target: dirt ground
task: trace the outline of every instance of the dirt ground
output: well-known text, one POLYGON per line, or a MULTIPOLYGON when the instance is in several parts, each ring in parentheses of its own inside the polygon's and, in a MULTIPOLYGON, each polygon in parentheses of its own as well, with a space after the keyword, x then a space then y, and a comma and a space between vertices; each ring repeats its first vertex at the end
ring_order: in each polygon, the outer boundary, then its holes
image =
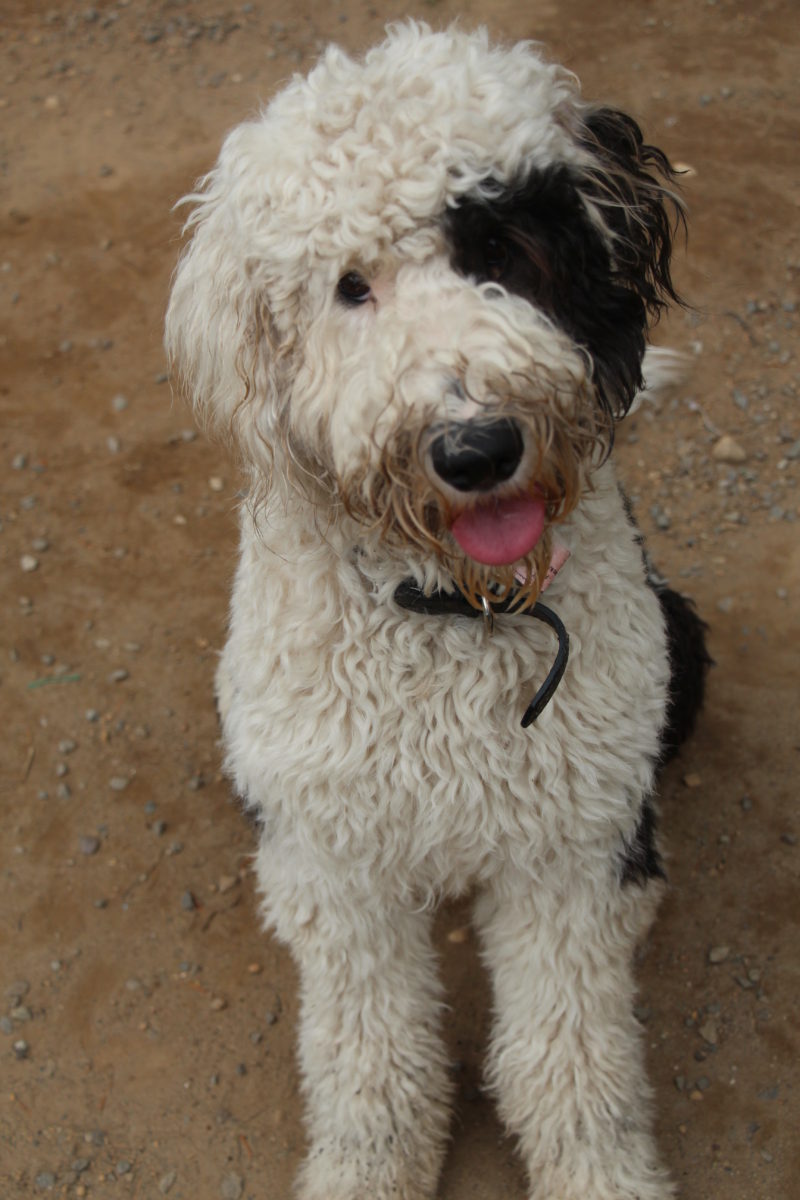
MULTIPOLYGON (((253 839, 222 778, 211 689, 235 555, 236 474, 222 452, 192 434, 190 416, 171 395, 161 345, 163 310, 181 233, 172 205, 214 159, 222 134, 332 38, 355 50, 378 38, 386 20, 410 11, 386 2, 285 0, 222 7, 222 0, 60 4, 8 2, 0 18, 0 404, 2 408, 0 719, 5 745, 0 773, 4 835, 0 844, 0 1196, 284 1200, 304 1148, 295 1060, 296 981, 288 953, 260 931, 249 865, 253 839)), ((798 538, 798 178, 797 9, 791 0, 564 0, 432 3, 410 8, 436 25, 458 14, 507 38, 537 37, 581 76, 586 94, 631 110, 676 163, 685 166, 691 235, 675 273, 694 309, 666 320, 657 337, 693 356, 693 376, 671 402, 645 408, 620 428, 618 458, 657 562, 709 620, 715 667, 700 731, 664 780, 663 803, 672 887, 640 967, 640 1005, 657 1105, 659 1143, 686 1200, 781 1200, 800 1194, 800 963, 797 806, 800 553, 798 538)), ((438 941, 452 1005, 447 1024, 459 1088, 441 1200, 523 1200, 525 1178, 480 1083, 488 998, 462 905, 442 913, 438 941)))

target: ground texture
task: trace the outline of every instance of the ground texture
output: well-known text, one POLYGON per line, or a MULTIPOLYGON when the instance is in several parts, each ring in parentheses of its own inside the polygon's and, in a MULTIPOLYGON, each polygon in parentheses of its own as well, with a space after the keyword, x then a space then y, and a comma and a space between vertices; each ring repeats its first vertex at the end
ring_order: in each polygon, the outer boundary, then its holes
MULTIPOLYGON (((2 411, 0 706, 3 837, 0 843, 0 1196, 285 1200, 304 1145, 293 1051, 297 985, 288 955, 260 931, 249 865, 253 840, 221 777, 211 685, 235 554, 236 472, 221 452, 198 438, 166 379, 160 328, 181 225, 171 206, 213 160, 221 135, 333 37, 357 50, 376 38, 400 5, 339 0, 323 10, 304 0, 221 7, 217 0, 62 4, 8 2, 0 31, 0 403, 2 411)), ((582 77, 587 95, 624 106, 686 171, 691 237, 675 273, 694 308, 663 323, 658 339, 687 351, 695 364, 688 384, 658 410, 647 406, 619 431, 620 465, 657 563, 708 619, 716 666, 698 735, 664 780, 663 805, 672 888, 640 967, 640 1008, 659 1114, 659 1140, 685 1200, 781 1200, 794 1194, 800 1176, 798 698, 800 607, 798 356, 797 10, 790 0, 464 2, 410 7, 437 25, 460 13, 468 26, 485 20, 498 36, 539 38, 582 77)), ((523 1199, 525 1180, 480 1085, 488 1000, 463 906, 442 913, 439 942, 452 1005, 447 1025, 459 1090, 441 1200, 523 1199)))

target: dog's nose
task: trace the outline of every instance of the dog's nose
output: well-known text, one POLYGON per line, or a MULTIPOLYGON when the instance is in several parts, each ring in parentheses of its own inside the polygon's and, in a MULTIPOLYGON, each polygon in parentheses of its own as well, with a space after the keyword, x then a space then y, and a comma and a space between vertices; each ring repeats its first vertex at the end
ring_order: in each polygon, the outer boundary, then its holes
POLYGON ((511 477, 521 461, 524 449, 523 437, 517 424, 509 418, 489 422, 452 424, 432 442, 430 450, 432 465, 437 475, 445 482, 458 491, 488 491, 511 477))

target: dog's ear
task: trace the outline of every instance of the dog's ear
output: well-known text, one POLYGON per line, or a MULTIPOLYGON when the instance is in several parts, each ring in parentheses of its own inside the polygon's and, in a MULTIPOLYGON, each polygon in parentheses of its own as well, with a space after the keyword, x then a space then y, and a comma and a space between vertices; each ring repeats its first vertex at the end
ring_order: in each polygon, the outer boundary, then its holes
POLYGON ((576 136, 585 157, 578 171, 578 187, 604 230, 612 276, 596 321, 603 330, 595 360, 595 381, 600 404, 612 417, 623 417, 643 383, 641 371, 649 328, 670 301, 681 302, 672 282, 670 265, 675 231, 684 224, 683 205, 671 185, 676 174, 663 152, 645 143, 640 128, 632 118, 615 109, 601 107, 582 110, 576 136))
POLYGON ((254 128, 243 125, 228 135, 215 168, 199 182, 196 191, 183 199, 194 206, 183 231, 192 235, 181 256, 174 275, 165 326, 165 345, 170 363, 197 416, 210 433, 233 443, 251 465, 270 460, 277 401, 276 362, 280 357, 258 259, 249 243, 250 229, 266 207, 265 197, 253 198, 247 168, 253 157, 254 128))
POLYGON ((601 107, 588 110, 584 115, 578 141, 591 156, 590 165, 583 172, 583 192, 597 208, 612 239, 612 251, 618 280, 638 295, 651 319, 655 319, 670 301, 681 303, 673 285, 670 269, 674 233, 685 224, 683 205, 673 186, 676 173, 663 151, 646 143, 635 119, 616 109, 601 107))

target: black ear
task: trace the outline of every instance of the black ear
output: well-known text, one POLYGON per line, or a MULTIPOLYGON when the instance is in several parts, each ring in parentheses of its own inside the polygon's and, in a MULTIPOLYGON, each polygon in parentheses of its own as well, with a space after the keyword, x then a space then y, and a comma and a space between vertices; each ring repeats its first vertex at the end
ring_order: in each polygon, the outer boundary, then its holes
POLYGON ((671 187, 677 174, 662 151, 645 143, 640 128, 634 120, 621 111, 604 107, 591 110, 584 116, 580 142, 593 158, 594 164, 583 170, 582 191, 596 206, 612 239, 611 249, 617 281, 637 295, 644 306, 646 320, 654 321, 670 301, 681 303, 672 282, 670 268, 674 233, 685 225, 683 205, 671 187))

